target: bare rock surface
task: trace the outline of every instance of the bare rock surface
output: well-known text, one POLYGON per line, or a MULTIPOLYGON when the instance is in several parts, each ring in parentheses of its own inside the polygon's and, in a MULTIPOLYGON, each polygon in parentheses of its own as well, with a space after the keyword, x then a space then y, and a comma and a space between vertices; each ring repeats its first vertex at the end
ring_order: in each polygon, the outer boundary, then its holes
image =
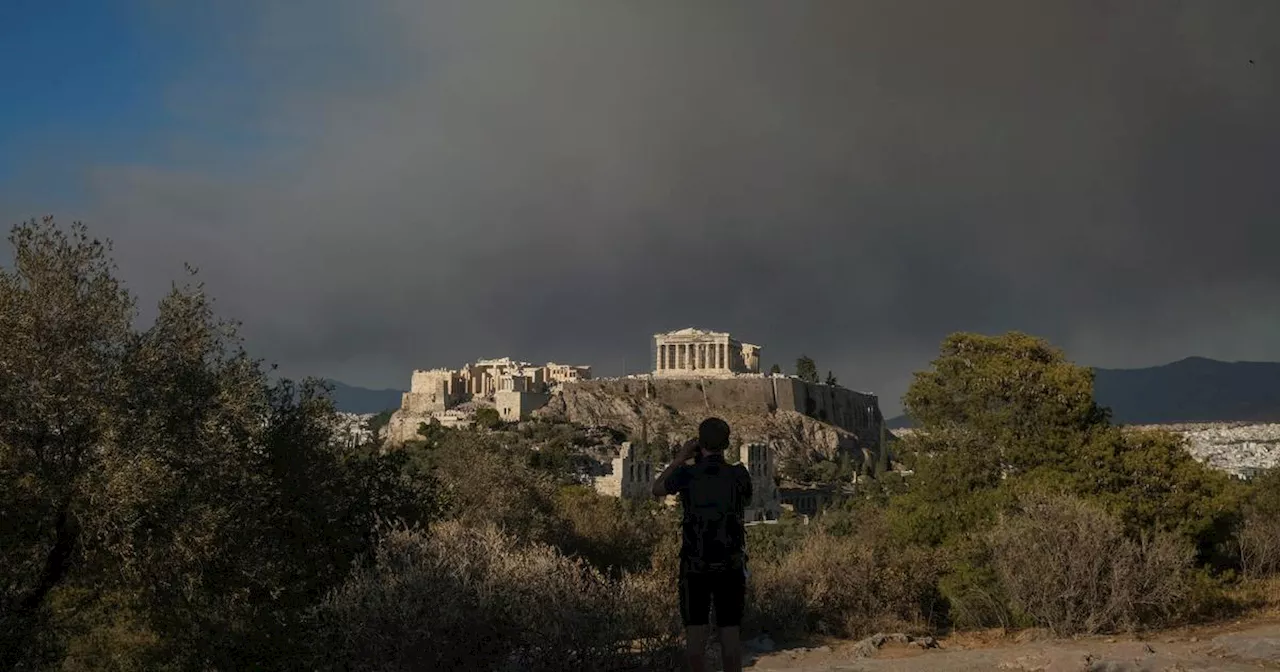
POLYGON ((1134 638, 1029 639, 959 635, 936 641, 931 638, 914 638, 904 635, 880 635, 856 642, 840 642, 813 648, 784 650, 758 655, 749 662, 751 671, 784 670, 791 672, 877 671, 927 672, 993 672, 1196 672, 1213 670, 1227 672, 1280 669, 1280 621, 1273 620, 1134 638))
POLYGON ((739 407, 730 403, 708 404, 704 407, 692 406, 682 410, 646 396, 645 381, 637 380, 611 385, 568 385, 553 395, 548 404, 534 413, 535 417, 572 422, 587 426, 605 425, 618 428, 635 437, 646 431, 650 440, 677 444, 695 435, 697 425, 706 415, 715 414, 729 422, 735 437, 747 442, 754 441, 768 442, 777 447, 779 459, 809 462, 821 459, 834 460, 841 454, 849 455, 857 463, 861 460, 874 458, 854 433, 835 425, 793 411, 779 410, 771 412, 745 404, 739 407))

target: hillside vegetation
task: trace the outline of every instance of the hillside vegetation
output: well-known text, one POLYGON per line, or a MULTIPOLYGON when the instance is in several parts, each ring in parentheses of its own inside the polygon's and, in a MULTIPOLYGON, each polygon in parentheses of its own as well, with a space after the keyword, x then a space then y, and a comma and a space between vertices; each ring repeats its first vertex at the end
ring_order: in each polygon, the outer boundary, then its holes
MULTIPOLYGON (((1133 369, 1094 369, 1094 393, 1098 403, 1111 409, 1113 422, 1128 425, 1234 422, 1280 422, 1280 363, 1264 362, 1227 362, 1198 357, 1190 357, 1166 365, 1133 369)), ((915 425, 909 417, 901 415, 889 420, 890 429, 908 428, 915 425)))
MULTIPOLYGON (((679 634, 675 598, 676 513, 653 502, 630 503, 599 496, 571 479, 585 430, 549 421, 471 430, 423 426, 420 439, 390 452, 375 444, 349 448, 332 440, 334 405, 323 384, 272 382, 198 284, 180 285, 162 301, 154 323, 138 327, 132 296, 118 284, 107 248, 78 226, 64 229, 49 221, 21 225, 13 232, 14 262, 0 277, 0 670, 200 670, 669 669, 679 634)), ((1250 587, 1280 570, 1280 478, 1269 474, 1247 484, 1197 465, 1169 433, 1118 431, 1092 397, 1092 373, 1032 336, 956 334, 946 339, 930 368, 917 374, 904 402, 924 428, 904 442, 902 456, 915 475, 883 474, 852 501, 803 525, 793 519, 749 530, 751 569, 746 633, 796 641, 817 634, 852 637, 887 629, 937 633, 953 628, 1042 626, 1063 635, 1140 629, 1230 615, 1255 603, 1250 587)))

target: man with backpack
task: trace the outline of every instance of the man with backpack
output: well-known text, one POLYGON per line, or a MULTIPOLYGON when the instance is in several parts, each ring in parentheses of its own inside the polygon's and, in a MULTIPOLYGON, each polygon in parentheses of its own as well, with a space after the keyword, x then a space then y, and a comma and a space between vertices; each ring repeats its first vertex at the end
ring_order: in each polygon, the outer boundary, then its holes
POLYGON ((749 471, 740 464, 727 465, 723 455, 729 444, 730 427, 722 418, 708 418, 699 425, 698 438, 685 443, 651 487, 655 497, 679 494, 683 510, 679 584, 680 612, 686 629, 687 649, 690 667, 695 672, 706 670, 705 651, 710 610, 714 603, 725 672, 741 672, 742 654, 739 628, 744 608, 747 571, 744 510, 753 495, 749 471))

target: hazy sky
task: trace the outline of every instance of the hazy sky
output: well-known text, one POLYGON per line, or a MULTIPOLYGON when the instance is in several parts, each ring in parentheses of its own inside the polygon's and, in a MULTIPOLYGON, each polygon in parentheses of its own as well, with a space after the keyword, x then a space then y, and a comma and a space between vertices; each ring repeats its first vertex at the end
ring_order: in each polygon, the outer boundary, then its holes
POLYGON ((236 1, 201 3, 3 0, 0 12, 0 213, 8 224, 46 213, 83 221, 115 242, 122 273, 144 301, 153 301, 189 262, 198 267, 225 316, 243 320, 250 348, 291 375, 317 374, 367 386, 407 386, 410 370, 496 356, 589 363, 605 374, 647 368, 652 333, 689 326, 726 330, 764 347, 763 361, 789 370, 802 352, 852 387, 877 392, 892 413, 913 371, 926 365, 948 332, 1021 330, 1049 337, 1082 364, 1141 367, 1185 357, 1280 360, 1280 2, 1274 1, 737 1, 236 1))

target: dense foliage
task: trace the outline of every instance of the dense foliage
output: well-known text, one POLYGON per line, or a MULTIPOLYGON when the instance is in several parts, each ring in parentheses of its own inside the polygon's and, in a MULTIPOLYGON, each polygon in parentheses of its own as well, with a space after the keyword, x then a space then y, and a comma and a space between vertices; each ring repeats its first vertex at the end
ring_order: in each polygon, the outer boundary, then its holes
POLYGON ((818 370, 814 361, 807 356, 801 356, 796 362, 795 375, 800 379, 806 382, 815 383, 819 382, 819 377, 818 370))
MULTIPOLYGON (((593 439, 584 428, 546 422, 505 423, 490 415, 473 431, 423 424, 419 440, 393 451, 333 441, 336 416, 323 385, 272 380, 241 348, 233 325, 218 321, 200 284, 176 287, 162 302, 153 324, 139 329, 133 299, 117 281, 107 247, 78 226, 65 230, 46 220, 14 229, 14 264, 0 271, 0 670, 332 669, 407 670, 440 668, 607 669, 663 666, 678 643, 674 583, 677 515, 657 502, 623 502, 585 488, 593 439)), ((1000 336, 952 335, 930 368, 918 374, 904 401, 922 428, 901 442, 899 455, 913 473, 860 478, 860 494, 806 523, 792 516, 748 532, 752 574, 746 630, 788 639, 814 635, 857 636, 884 629, 935 631, 955 626, 1040 625, 1064 634, 1150 627, 1201 617, 1224 604, 1237 577, 1265 578, 1280 571, 1280 478, 1269 473, 1246 485, 1200 466, 1171 434, 1121 430, 1093 400, 1091 373, 1042 340, 1016 333, 1000 336)), ((842 460, 813 465, 812 479, 850 479, 854 467, 842 460)), ((803 375, 818 379, 812 360, 802 359, 803 375)), ((669 446, 645 446, 661 457, 669 446)))
POLYGON ((217 321, 200 285, 176 287, 161 303, 153 325, 136 330, 134 301, 116 280, 106 244, 90 238, 82 225, 64 231, 48 220, 17 227, 12 235, 14 265, 0 271, 0 569, 0 669, 32 668, 61 659, 72 667, 116 659, 121 667, 245 669, 297 653, 308 647, 305 611, 343 581, 353 563, 372 550, 374 524, 383 517, 426 522, 435 512, 434 484, 430 479, 408 480, 402 471, 403 456, 340 450, 330 442, 336 417, 324 391, 317 383, 270 382, 261 365, 240 348, 232 325, 217 321))

